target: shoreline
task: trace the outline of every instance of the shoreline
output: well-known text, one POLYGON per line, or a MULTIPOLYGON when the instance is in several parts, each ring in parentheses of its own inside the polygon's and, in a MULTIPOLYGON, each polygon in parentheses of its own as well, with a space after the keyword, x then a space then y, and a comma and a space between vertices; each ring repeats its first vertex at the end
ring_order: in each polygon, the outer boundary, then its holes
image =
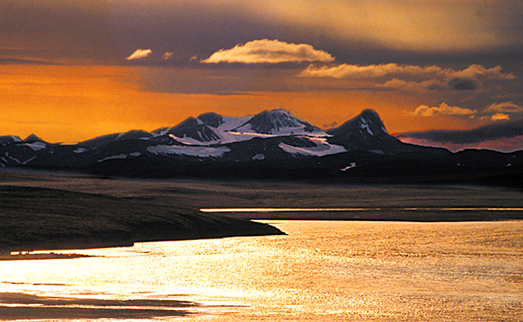
POLYGON ((131 200, 103 195, 44 188, 0 185, 0 228, 0 255, 10 255, 13 251, 21 254, 41 251, 84 249, 133 246, 135 242, 201 239, 243 236, 284 235, 282 231, 269 225, 255 222, 245 219, 239 219, 211 214, 204 214, 193 208, 142 203, 131 200))
POLYGON ((277 182, 271 183, 228 183, 128 180, 63 174, 5 171, 0 171, 0 192, 2 204, 0 208, 0 224, 3 228, 0 235, 0 254, 12 258, 9 254, 13 251, 28 251, 43 250, 47 251, 131 246, 136 242, 186 240, 246 236, 279 235, 286 234, 267 224, 257 223, 252 220, 337 220, 440 222, 523 220, 523 211, 484 211, 491 208, 499 209, 506 208, 523 209, 522 192, 498 187, 451 185, 438 186, 432 185, 312 185, 277 182), (198 209, 241 208, 298 208, 305 209, 366 209, 366 211, 340 212, 268 212, 202 213, 198 209), (436 211, 440 207, 465 209, 465 211, 436 211), (405 211, 410 208, 424 211, 405 211))
POLYGON ((333 209, 321 210, 314 210, 302 209, 294 211, 285 209, 256 211, 250 212, 239 209, 230 211, 213 209, 204 209, 206 213, 218 214, 235 218, 243 218, 253 220, 281 220, 338 221, 389 221, 412 222, 461 222, 482 221, 486 222, 493 221, 523 220, 523 208, 489 209, 481 208, 459 209, 419 209, 391 208, 362 208, 364 209, 341 210, 333 209))

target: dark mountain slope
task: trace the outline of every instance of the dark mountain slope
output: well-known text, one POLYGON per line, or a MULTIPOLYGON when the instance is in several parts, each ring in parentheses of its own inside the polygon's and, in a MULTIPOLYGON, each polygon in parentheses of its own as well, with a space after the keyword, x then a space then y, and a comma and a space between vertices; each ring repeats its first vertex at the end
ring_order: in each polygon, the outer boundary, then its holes
POLYGON ((354 151, 366 151, 381 154, 394 154, 412 152, 422 153, 441 154, 449 153, 446 149, 427 148, 403 143, 395 137, 389 134, 378 114, 374 110, 367 109, 362 111, 359 115, 336 128, 327 131, 332 137, 328 139, 329 143, 342 145, 349 150, 354 151))

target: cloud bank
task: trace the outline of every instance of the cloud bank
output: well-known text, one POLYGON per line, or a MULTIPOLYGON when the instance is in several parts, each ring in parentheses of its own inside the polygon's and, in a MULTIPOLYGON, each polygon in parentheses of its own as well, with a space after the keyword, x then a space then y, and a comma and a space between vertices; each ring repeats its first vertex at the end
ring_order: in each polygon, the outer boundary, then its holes
POLYGON ((477 110, 473 110, 454 106, 450 106, 445 103, 441 103, 438 107, 430 107, 423 105, 419 106, 414 112, 414 115, 421 116, 434 116, 441 115, 445 116, 458 115, 462 116, 465 115, 473 115, 477 113, 477 110))
POLYGON ((271 64, 280 63, 322 62, 331 62, 335 59, 328 53, 321 50, 316 50, 313 46, 306 44, 300 44, 288 43, 276 40, 261 39, 248 42, 244 44, 240 44, 230 49, 222 49, 214 53, 207 59, 200 61, 203 63, 233 63, 254 64, 267 63, 271 64))
POLYGON ((351 80, 369 80, 375 83, 375 87, 380 88, 420 90, 436 90, 441 89, 464 90, 473 90, 479 88, 485 80, 512 80, 516 78, 512 73, 503 73, 500 66, 489 68, 476 64, 471 65, 467 68, 462 70, 457 70, 449 68, 442 68, 436 65, 431 66, 399 65, 395 63, 362 66, 360 65, 342 64, 334 66, 318 66, 311 64, 299 74, 300 77, 321 78, 329 78, 351 80))
POLYGON ((447 147, 454 151, 458 151, 468 148, 484 148, 493 149, 506 152, 520 150, 523 143, 523 120, 509 122, 497 123, 468 130, 437 130, 403 133, 398 135, 399 139, 404 142, 422 145, 447 147))
POLYGON ((485 109, 486 112, 503 113, 516 113, 523 112, 523 107, 520 106, 516 104, 511 101, 507 102, 497 103, 492 104, 485 109))
POLYGON ((511 102, 494 103, 488 106, 480 112, 471 109, 454 106, 450 106, 444 102, 436 107, 431 107, 424 105, 420 105, 412 114, 416 116, 426 117, 445 116, 467 116, 471 118, 478 117, 483 120, 500 121, 505 121, 510 120, 513 115, 523 114, 523 107, 520 106, 510 101, 511 102))

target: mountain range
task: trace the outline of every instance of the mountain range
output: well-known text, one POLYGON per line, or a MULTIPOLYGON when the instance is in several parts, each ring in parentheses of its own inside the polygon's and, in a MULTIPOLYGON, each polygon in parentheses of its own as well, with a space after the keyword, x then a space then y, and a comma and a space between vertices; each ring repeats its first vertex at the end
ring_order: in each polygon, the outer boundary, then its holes
POLYGON ((309 180, 323 182, 474 182, 497 183, 520 187, 523 176, 523 151, 504 153, 486 150, 467 150, 455 153, 442 148, 425 147, 404 143, 388 133, 378 114, 372 110, 363 110, 359 115, 336 128, 323 130, 295 116, 283 109, 276 109, 245 117, 228 117, 211 112, 188 118, 176 126, 161 128, 150 132, 138 130, 101 136, 75 144, 55 144, 46 142, 35 135, 22 139, 16 136, 0 136, 0 168, 65 171, 108 176, 166 179, 250 180, 309 180))

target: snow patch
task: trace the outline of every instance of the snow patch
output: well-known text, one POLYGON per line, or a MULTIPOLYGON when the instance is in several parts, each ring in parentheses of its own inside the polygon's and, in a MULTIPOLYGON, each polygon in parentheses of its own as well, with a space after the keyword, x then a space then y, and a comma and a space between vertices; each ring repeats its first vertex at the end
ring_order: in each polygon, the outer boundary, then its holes
POLYGON ((356 167, 356 162, 352 162, 351 164, 350 162, 350 165, 346 167, 341 169, 341 171, 343 171, 344 172, 348 170, 356 167))
POLYGON ((20 164, 25 165, 26 165, 30 162, 36 159, 37 157, 35 156, 27 160, 20 164))
POLYGON ((369 151, 372 153, 384 155, 385 154, 384 151, 378 149, 374 149, 369 151))
POLYGON ((83 147, 80 147, 72 151, 75 153, 80 154, 78 153, 83 153, 87 151, 88 151, 88 149, 83 147))
POLYGON ((263 160, 265 159, 265 155, 261 153, 257 154, 252 157, 252 160, 263 160))
POLYGON ((18 163, 18 164, 22 164, 22 162, 20 160, 9 155, 8 158, 18 163))
POLYGON ((252 117, 253 116, 241 117, 232 117, 222 116, 223 123, 217 128, 218 130, 227 131, 231 130, 240 126, 244 124, 249 121, 252 117))
POLYGON ((218 147, 194 146, 163 145, 159 145, 157 146, 151 146, 147 148, 148 152, 158 155, 161 154, 173 154, 193 156, 202 157, 221 157, 225 153, 230 151, 230 149, 224 146, 218 147))
POLYGON ((360 125, 361 130, 362 129, 364 129, 372 136, 374 136, 374 134, 371 130, 369 126, 365 120, 364 119, 364 123, 360 125))
POLYGON ((25 143, 24 145, 29 147, 30 148, 34 151, 39 151, 43 149, 46 149, 47 145, 43 142, 37 142, 39 141, 32 143, 25 143))
MULTIPOLYGON (((213 141, 205 142, 202 138, 202 141, 189 137, 184 136, 183 138, 178 137, 172 134, 169 134, 169 137, 177 142, 181 143, 185 145, 192 146, 192 145, 199 146, 207 144, 207 145, 216 144, 217 141, 213 141)), ((201 137, 201 133, 199 133, 200 139, 201 137)))
POLYGON ((127 157, 127 155, 125 154, 120 154, 118 155, 110 156, 99 160, 96 162, 103 162, 107 160, 122 159, 126 159, 127 157))
POLYGON ((139 152, 135 152, 128 154, 133 157, 138 157, 142 154, 139 152))
POLYGON ((308 156, 317 156, 319 157, 327 155, 342 153, 347 151, 343 146, 327 144, 328 143, 318 144, 314 147, 298 147, 289 145, 281 142, 278 146, 283 150, 288 153, 292 154, 296 154, 308 156))

